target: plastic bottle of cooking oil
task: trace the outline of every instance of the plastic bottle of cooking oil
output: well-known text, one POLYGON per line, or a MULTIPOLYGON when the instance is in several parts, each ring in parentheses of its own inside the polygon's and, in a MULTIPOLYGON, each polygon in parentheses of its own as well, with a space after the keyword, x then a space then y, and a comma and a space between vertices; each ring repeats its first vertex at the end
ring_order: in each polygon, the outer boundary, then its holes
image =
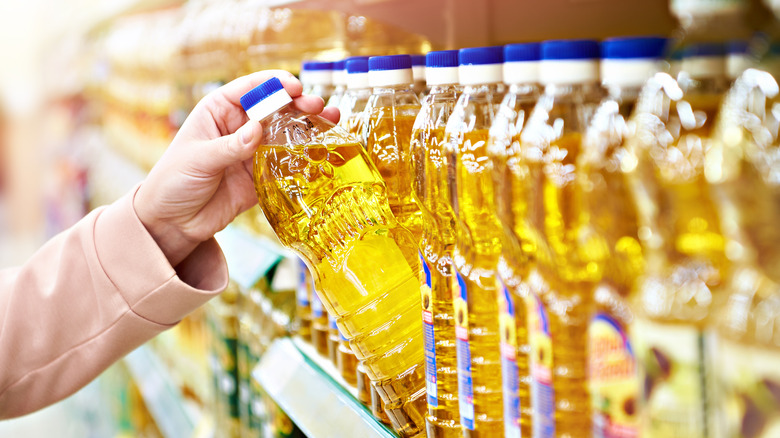
POLYGON ((334 92, 333 79, 333 62, 321 61, 307 61, 303 62, 300 74, 300 79, 303 86, 303 94, 315 95, 321 97, 326 103, 334 92))
POLYGON ((261 208, 281 242, 298 253, 310 268, 319 295, 326 310, 335 316, 339 328, 358 357, 383 400, 392 425, 402 436, 414 436, 424 433, 425 398, 424 355, 420 309, 419 261, 416 240, 395 218, 390 209, 387 190, 379 173, 356 138, 321 117, 303 114, 294 107, 278 79, 273 78, 243 96, 241 101, 250 119, 262 123, 264 135, 256 154, 254 168, 255 184, 261 208))
POLYGON ((459 52, 459 81, 464 88, 445 127, 445 142, 448 175, 451 195, 450 200, 456 219, 455 245, 453 251, 453 265, 456 270, 451 278, 453 293, 453 309, 455 314, 460 418, 465 436, 493 436, 503 433, 503 416, 501 370, 501 362, 499 348, 497 290, 495 282, 495 271, 500 251, 500 229, 495 213, 494 198, 492 192, 492 167, 487 154, 488 131, 503 97, 505 87, 502 82, 503 46, 462 49, 459 52))
POLYGON ((299 320, 299 324, 298 335, 306 340, 310 340, 311 336, 312 317, 311 306, 311 294, 307 277, 309 276, 308 269, 303 261, 299 259, 299 277, 296 292, 296 313, 299 320))
POLYGON ((426 55, 416 54, 418 55, 410 55, 412 60, 413 90, 421 101, 430 90, 426 83, 426 55))
POLYGON ((728 294, 720 305, 717 314, 718 351, 716 356, 718 388, 722 389, 716 417, 723 428, 722 437, 736 438, 777 436, 780 431, 780 341, 777 329, 780 319, 780 236, 776 225, 780 212, 780 184, 777 177, 779 140, 777 127, 780 118, 775 109, 780 101, 777 80, 768 71, 748 70, 737 79, 727 96, 720 112, 711 148, 707 152, 705 175, 715 191, 723 234, 726 239, 725 254, 734 268, 726 281, 728 294))
POLYGON ((347 83, 347 89, 338 107, 341 115, 339 125, 355 137, 365 141, 363 137, 364 115, 364 110, 367 102, 371 94, 371 89, 368 84, 368 57, 354 57, 346 59, 347 83))
POLYGON ((634 124, 631 120, 643 83, 661 69, 668 39, 655 37, 607 39, 601 45, 601 81, 608 94, 596 111, 587 130, 578 165, 580 183, 583 188, 582 202, 588 218, 589 230, 597 232, 606 246, 607 257, 602 268, 604 273, 592 296, 595 304, 588 331, 588 366, 593 415, 593 436, 599 438, 613 438, 625 436, 638 436, 638 401, 640 386, 636 371, 636 360, 633 348, 628 336, 628 329, 633 319, 629 296, 642 272, 644 264, 638 234, 636 214, 627 183, 621 170, 620 161, 625 154, 625 141, 632 136, 634 124))
POLYGON ((427 437, 462 437, 458 405, 458 382, 456 358, 455 329, 452 296, 452 250, 455 240, 454 232, 455 218, 450 205, 450 190, 447 172, 444 142, 444 128, 460 93, 458 82, 458 51, 447 51, 429 52, 426 56, 427 81, 432 90, 422 101, 422 106, 414 125, 411 143, 414 173, 413 194, 421 210, 423 230, 419 245, 421 261, 423 268, 421 279, 423 283, 422 308, 426 363, 426 379, 428 404, 427 437))
POLYGON ((372 88, 372 94, 366 105, 364 133, 365 145, 369 156, 379 171, 387 187, 387 197, 393 213, 398 221, 411 232, 418 242, 422 228, 420 211, 412 196, 412 176, 410 146, 411 134, 415 118, 420 109, 419 100, 411 88, 412 80, 412 70, 411 57, 408 55, 369 57, 369 84, 372 88))
POLYGON ((337 364, 337 353, 340 337, 339 332, 335 318, 331 315, 328 315, 328 325, 327 348, 327 356, 336 367, 337 364))
POLYGON ((347 87, 346 83, 347 73, 345 64, 347 59, 342 60, 333 62, 332 71, 332 82, 334 87, 333 92, 327 101, 326 106, 339 107, 341 101, 346 91, 347 87))
POLYGON ((576 181, 577 161, 582 149, 582 140, 588 123, 603 94, 598 82, 599 44, 590 40, 544 41, 541 48, 540 79, 545 88, 521 134, 521 153, 531 180, 533 207, 526 212, 534 227, 525 232, 536 245, 536 263, 528 278, 528 285, 534 295, 528 310, 532 378, 533 437, 554 437, 590 436, 591 411, 587 380, 587 329, 593 306, 592 295, 601 273, 600 259, 604 257, 600 239, 584 227, 584 215, 580 188, 576 181), (540 252, 540 248, 549 248, 549 253, 540 252), (544 244, 537 243, 541 234, 544 244))
POLYGON ((720 437, 716 421, 717 392, 713 382, 714 350, 713 311, 715 304, 723 299, 724 278, 728 278, 730 265, 725 255, 725 239, 712 189, 705 178, 706 153, 712 146, 711 136, 719 106, 728 86, 724 42, 737 36, 745 4, 737 1, 711 2, 672 2, 672 8, 685 28, 685 36, 679 44, 682 59, 676 80, 661 72, 647 82, 637 105, 636 133, 628 144, 627 153, 621 165, 629 180, 638 215, 638 234, 644 250, 646 263, 645 273, 638 283, 633 307, 635 318, 631 331, 642 389, 640 408, 640 435, 644 437, 720 437))
POLYGON ((488 150, 493 167, 494 195, 497 214, 501 227, 502 252, 498 264, 498 301, 501 348, 504 412, 504 436, 509 437, 531 436, 530 370, 529 366, 530 348, 527 330, 526 302, 531 298, 526 281, 534 258, 528 247, 524 247, 516 225, 519 206, 523 204, 522 193, 518 192, 516 169, 519 150, 519 136, 540 94, 539 75, 540 43, 524 43, 504 46, 503 80, 509 87, 490 130, 488 150))

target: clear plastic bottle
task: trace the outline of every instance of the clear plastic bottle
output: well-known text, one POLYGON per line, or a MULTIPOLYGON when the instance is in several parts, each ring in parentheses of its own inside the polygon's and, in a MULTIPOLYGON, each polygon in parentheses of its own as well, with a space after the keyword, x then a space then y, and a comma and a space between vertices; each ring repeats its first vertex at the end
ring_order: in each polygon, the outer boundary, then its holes
POLYGON ((420 307, 419 258, 415 239, 395 218, 390 209, 387 190, 378 172, 357 139, 321 117, 302 113, 290 105, 291 101, 278 79, 273 78, 248 93, 240 99, 251 120, 256 120, 264 126, 263 137, 256 153, 254 171, 258 199, 266 217, 282 243, 297 252, 308 265, 313 275, 317 291, 326 310, 335 317, 339 328, 360 360, 383 400, 393 428, 404 436, 414 436, 424 433, 425 396, 424 361, 420 307))
POLYGON ((430 93, 424 98, 412 132, 411 148, 414 172, 413 193, 422 213, 422 235, 419 246, 423 270, 421 278, 423 282, 422 309, 426 360, 426 379, 428 403, 427 434, 429 438, 462 437, 458 406, 458 384, 454 318, 452 296, 452 247, 455 241, 455 217, 450 205, 450 190, 445 157, 444 138, 444 129, 462 88, 458 84, 458 51, 429 52, 426 56, 427 81, 431 88, 430 93))
POLYGON ((346 92, 347 87, 346 78, 347 80, 346 59, 342 60, 333 62, 332 73, 332 82, 334 87, 333 92, 327 101, 326 106, 340 107, 339 106, 343 97, 346 92))
POLYGON ((593 413, 593 438, 617 438, 627 436, 638 437, 638 402, 640 386, 636 370, 636 357, 627 333, 634 316, 628 299, 644 267, 642 250, 639 242, 637 218, 627 182, 621 170, 620 160, 626 154, 625 141, 632 136, 634 123, 630 120, 644 82, 662 69, 662 63, 668 39, 656 37, 609 38, 601 43, 601 81, 608 94, 598 107, 587 129, 579 162, 579 178, 583 187, 583 205, 590 225, 601 237, 609 255, 604 262, 603 277, 595 289, 593 298, 595 305, 588 330, 588 355, 589 381, 593 413))
POLYGON ((509 87, 489 132, 488 151, 493 167, 493 173, 495 204, 502 231, 501 242, 502 251, 498 263, 498 302, 501 343, 504 413, 504 435, 509 438, 522 436, 530 437, 532 432, 530 357, 530 346, 527 327, 527 303, 530 298, 530 292, 526 282, 534 256, 524 244, 517 225, 518 206, 523 204, 522 194, 518 190, 516 173, 519 150, 520 135, 540 94, 539 75, 540 43, 523 43, 504 46, 503 80, 509 87))
POLYGON ((713 408, 717 403, 714 383, 713 358, 715 338, 713 329, 715 303, 723 299, 724 279, 728 277, 730 266, 725 254, 725 242, 717 205, 705 175, 706 152, 712 147, 712 134, 718 110, 729 83, 726 73, 725 42, 733 38, 742 18, 743 2, 676 1, 671 4, 683 24, 684 37, 679 43, 682 59, 676 79, 664 73, 658 73, 646 83, 638 103, 635 117, 636 133, 627 144, 627 152, 621 165, 628 178, 638 217, 638 234, 644 250, 646 263, 645 273, 638 283, 633 304, 635 318, 631 331, 642 386, 640 432, 642 437, 693 438, 717 437, 719 433, 713 408))
POLYGON ((407 55, 369 57, 369 84, 372 88, 372 94, 366 105, 364 133, 365 145, 369 156, 379 171, 386 184, 388 200, 393 213, 399 222, 411 232, 418 242, 421 235, 422 227, 420 210, 412 196, 412 177, 410 144, 413 125, 420 108, 420 102, 411 88, 412 80, 411 56, 407 55))
POLYGON ((347 89, 338 107, 341 115, 339 125, 349 132, 349 133, 365 142, 363 135, 364 131, 365 107, 371 94, 371 89, 368 84, 368 57, 351 57, 346 60, 347 81, 347 89))
POLYGON ((777 175, 780 140, 778 129, 780 118, 776 111, 780 101, 780 89, 776 78, 766 71, 751 69, 740 76, 729 92, 721 109, 713 138, 713 147, 708 150, 705 174, 715 193, 726 244, 726 255, 733 266, 732 273, 726 281, 728 295, 719 306, 716 319, 718 337, 716 361, 718 386, 722 391, 716 414, 723 429, 722 437, 737 438, 777 436, 780 426, 780 337, 777 328, 780 324, 780 234, 776 225, 780 212, 780 184, 777 175))
POLYGON ((314 95, 321 97, 326 103, 334 92, 333 79, 333 62, 323 61, 307 61, 303 62, 300 74, 300 79, 303 86, 303 94, 314 95))
POLYGON ((577 163, 587 125, 603 95, 598 79, 599 44, 591 40, 562 40, 542 42, 542 60, 540 66, 540 79, 545 88, 521 134, 521 151, 530 185, 532 205, 525 213, 534 227, 524 231, 536 252, 536 262, 528 277, 528 285, 534 295, 528 310, 532 378, 533 437, 574 437, 590 436, 591 422, 590 398, 587 385, 587 328, 593 309, 593 292, 601 274, 600 260, 604 257, 598 237, 585 226, 581 189, 576 180, 577 163))
POLYGON ((500 227, 496 217, 492 185, 492 167, 487 154, 488 132, 503 97, 505 88, 502 82, 503 46, 463 49, 459 51, 459 81, 464 88, 445 127, 445 142, 448 176, 450 183, 450 200, 456 220, 455 245, 453 251, 453 265, 456 269, 451 279, 453 291, 453 306, 456 323, 456 347, 458 363, 459 411, 465 437, 492 436, 503 433, 503 407, 498 325, 498 308, 496 298, 495 270, 500 252, 500 227))
POLYGON ((412 60, 413 90, 421 101, 427 95, 430 90, 429 84, 426 84, 426 55, 416 54, 418 55, 410 55, 412 60))

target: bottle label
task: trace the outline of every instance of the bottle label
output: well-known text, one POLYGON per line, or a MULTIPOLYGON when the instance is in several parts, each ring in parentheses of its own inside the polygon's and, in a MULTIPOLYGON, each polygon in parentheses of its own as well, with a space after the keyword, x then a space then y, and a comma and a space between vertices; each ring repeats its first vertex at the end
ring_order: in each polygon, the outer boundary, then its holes
POLYGON ((431 288, 431 274, 428 265, 420 252, 420 264, 422 268, 424 277, 424 282, 421 287, 422 299, 422 313, 424 342, 425 354, 427 403, 431 407, 438 407, 437 378, 437 372, 434 328, 432 310, 433 306, 431 288))
POLYGON ((721 411, 723 415, 725 433, 721 436, 747 438, 780 436, 780 354, 779 350, 745 345, 726 339, 720 341, 718 357, 718 379, 724 391, 722 399, 721 411))
POLYGON ((321 301, 316 291, 317 290, 312 290, 311 297, 311 309, 313 318, 319 318, 323 317, 324 313, 324 309, 321 301))
POLYGON ((304 307, 308 307, 310 304, 308 291, 306 278, 308 274, 308 269, 304 262, 299 259, 299 268, 298 283, 296 289, 296 298, 300 306, 304 307))
POLYGON ((465 282, 460 273, 456 273, 457 288, 453 290, 458 292, 454 294, 453 301, 456 320, 456 349, 458 369, 459 406, 461 422, 462 426, 469 430, 474 430, 474 411, 470 348, 468 332, 468 307, 467 290, 465 282))
POLYGON ((505 438, 521 438, 519 425, 520 415, 519 382, 519 372, 516 360, 517 343, 516 334, 514 300, 503 281, 499 280, 499 326, 501 337, 502 377, 503 387, 504 419, 505 438))
POLYGON ((708 397, 707 391, 712 389, 712 385, 707 385, 710 350, 707 337, 702 331, 692 326, 663 324, 637 318, 632 329, 633 339, 639 371, 640 382, 644 382, 642 397, 643 419, 641 423, 640 436, 675 438, 705 438, 707 426, 706 421, 708 397))
POLYGON ((594 437, 613 438, 634 438, 638 436, 637 424, 638 396, 639 387, 636 372, 636 364, 633 349, 623 326, 607 314, 598 313, 591 321, 588 333, 589 339, 589 379, 592 398, 594 437))
POLYGON ((531 346, 531 358, 530 362, 532 379, 531 391, 533 408, 535 413, 533 424, 533 433, 535 438, 551 438, 555 436, 555 401, 552 380, 552 341, 547 311, 539 296, 532 293, 528 304, 529 326, 529 338, 531 346))

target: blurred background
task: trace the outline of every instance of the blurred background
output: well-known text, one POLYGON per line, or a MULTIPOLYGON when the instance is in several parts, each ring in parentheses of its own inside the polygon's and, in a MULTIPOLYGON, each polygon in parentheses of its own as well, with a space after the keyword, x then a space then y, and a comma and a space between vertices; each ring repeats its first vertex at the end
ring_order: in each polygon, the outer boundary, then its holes
MULTIPOLYGON (((381 55, 575 37, 600 38, 623 35, 670 34, 675 27, 666 0, 323 0, 292 1, 286 0, 9 0, 0 2, 0 268, 21 263, 48 238, 72 224, 94 207, 112 202, 138 183, 160 156, 195 103, 210 90, 238 76, 265 68, 283 68, 297 74, 303 59, 335 60, 355 55, 381 55)), ((179 427, 174 423, 161 426, 153 411, 171 409, 187 420, 180 431, 213 433, 217 419, 209 417, 210 381, 203 369, 209 358, 201 328, 208 316, 198 315, 157 341, 157 346, 111 368, 102 378, 66 402, 19 420, 0 422, 1 436, 168 436, 179 427), (174 387, 176 407, 150 407, 142 388, 150 386, 160 392, 174 387), (134 381, 133 375, 143 375, 160 368, 167 369, 163 382, 134 381)), ((756 1, 750 16, 758 22, 771 16, 756 1)))

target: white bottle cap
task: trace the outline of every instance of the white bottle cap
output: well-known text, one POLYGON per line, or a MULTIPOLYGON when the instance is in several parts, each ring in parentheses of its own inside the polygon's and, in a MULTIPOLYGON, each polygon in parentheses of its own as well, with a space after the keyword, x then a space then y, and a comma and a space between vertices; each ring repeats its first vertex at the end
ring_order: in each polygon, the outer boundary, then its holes
POLYGON ((346 79, 347 88, 352 89, 361 89, 369 87, 368 70, 368 57, 362 56, 347 58, 345 65, 347 74, 346 79))
POLYGON ((346 76, 347 74, 345 64, 346 60, 341 60, 333 63, 332 77, 332 81, 335 86, 346 86, 346 76))
POLYGON ((499 83, 503 82, 503 46, 492 46, 488 47, 467 48, 459 50, 459 77, 461 85, 471 85, 499 83))
POLYGON ((438 51, 430 52, 425 56, 426 66, 426 81, 428 86, 452 84, 459 84, 459 78, 458 55, 458 50, 449 50, 445 51, 438 51))
POLYGON ((279 79, 274 77, 251 90, 240 98, 240 102, 250 120, 259 122, 293 101, 284 89, 279 79))
POLYGON ((686 72, 691 78, 698 79, 703 79, 721 77, 726 76, 726 63, 725 48, 723 44, 717 43, 701 43, 685 47, 682 52, 682 56, 681 71, 686 72))
POLYGON ((506 84, 527 84, 539 82, 539 64, 541 47, 540 43, 521 43, 517 44, 509 44, 504 47, 503 79, 506 84))
POLYGON ((545 85, 551 85, 578 84, 597 81, 599 77, 598 60, 600 53, 598 41, 590 40, 554 40, 542 42, 542 60, 540 66, 540 82, 545 85))
POLYGON ((411 58, 409 55, 393 55, 389 56, 380 56, 370 57, 368 62, 369 72, 368 71, 369 85, 372 87, 381 87, 403 85, 411 85, 413 82, 411 58))

